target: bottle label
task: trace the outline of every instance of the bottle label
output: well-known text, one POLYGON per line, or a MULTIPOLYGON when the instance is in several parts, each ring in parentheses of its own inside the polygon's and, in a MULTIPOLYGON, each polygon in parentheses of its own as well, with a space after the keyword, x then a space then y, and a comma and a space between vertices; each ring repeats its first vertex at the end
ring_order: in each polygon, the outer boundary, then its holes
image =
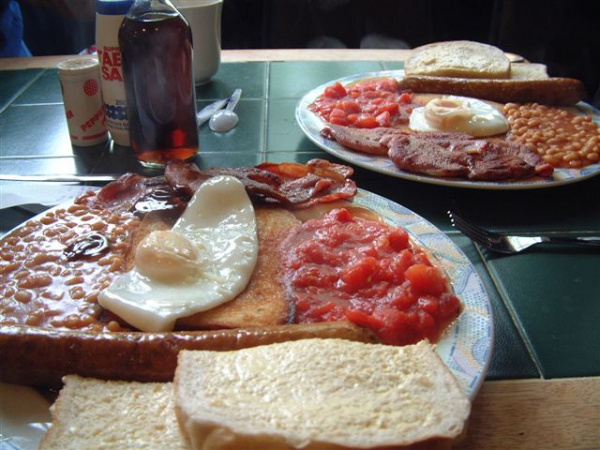
POLYGON ((123 82, 121 53, 119 47, 105 46, 98 49, 99 57, 101 65, 102 79, 106 81, 112 81, 123 82))
POLYGON ((130 145, 129 138, 129 126, 127 114, 126 98, 122 66, 122 60, 120 48, 118 44, 118 31, 124 16, 98 15, 97 14, 97 44, 102 86, 102 91, 105 109, 106 123, 113 139, 117 144, 126 146, 130 145))

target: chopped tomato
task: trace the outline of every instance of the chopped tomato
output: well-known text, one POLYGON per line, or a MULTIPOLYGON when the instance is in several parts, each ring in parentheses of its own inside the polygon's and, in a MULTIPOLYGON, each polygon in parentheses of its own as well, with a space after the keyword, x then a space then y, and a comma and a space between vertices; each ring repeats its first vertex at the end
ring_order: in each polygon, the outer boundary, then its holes
POLYGON ((331 98, 337 99, 342 98, 347 95, 347 92, 345 88, 338 82, 337 82, 330 86, 325 89, 325 96, 331 98))
POLYGON ((418 301, 419 307, 423 310, 431 314, 436 314, 439 310, 439 304, 438 300, 434 297, 425 295, 419 298, 418 301))
POLYGON ((345 100, 338 103, 338 107, 342 109, 347 113, 360 113, 361 111, 361 106, 356 101, 346 100, 345 100))
MULTIPOLYGON (((364 94, 362 95, 364 98, 373 100, 374 99, 378 99, 381 97, 381 93, 378 92, 373 90, 369 90, 362 93, 364 94)), ((370 102, 373 103, 373 101, 370 102)))
POLYGON ((390 115, 395 115, 399 113, 399 107, 398 103, 385 103, 379 105, 378 109, 379 113, 388 111, 390 115))
POLYGON ((433 317, 429 314, 423 310, 419 310, 418 315, 418 321, 419 327, 426 338, 432 339, 436 337, 437 333, 437 328, 436 323, 433 317))
POLYGON ((378 265, 377 260, 372 257, 366 257, 361 259, 354 264, 345 269, 341 274, 340 279, 343 283, 343 289, 349 292, 355 292, 367 286, 371 283, 371 277, 376 272, 378 265))
POLYGON ((399 97, 399 101, 402 103, 411 103, 412 101, 412 96, 408 93, 402 93, 399 97))
POLYGON ((376 121, 379 127, 389 127, 391 124, 391 116, 389 112, 385 111, 376 116, 376 121))
POLYGON ((320 96, 309 106, 310 110, 318 114, 329 123, 360 128, 372 128, 376 126, 393 127, 407 124, 412 110, 421 105, 413 100, 413 96, 409 93, 400 91, 398 80, 391 78, 386 79, 369 79, 355 83, 346 87, 337 82, 325 88, 324 93, 320 96), (332 112, 337 109, 343 110, 348 114, 354 114, 351 119, 346 119, 339 115, 332 112), (389 112, 389 116, 383 112, 389 112), (373 117, 367 119, 367 115, 373 117))
POLYGON ((347 115, 345 111, 344 110, 339 108, 334 108, 329 115, 329 122, 333 124, 340 125, 345 125, 348 123, 347 119, 347 115))
POLYGON ((381 309, 376 312, 376 316, 381 318, 385 323, 384 327, 380 329, 378 334, 382 341, 392 345, 403 345, 410 344, 414 339, 414 333, 417 328, 418 320, 418 316, 412 313, 409 313, 395 309, 388 308, 386 309, 381 309))
POLYGON ((354 217, 348 209, 334 209, 319 219, 310 220, 295 228, 282 244, 283 266, 286 288, 296 305, 296 321, 300 323, 339 320, 346 320, 374 331, 382 342, 394 345, 403 345, 416 342, 425 338, 435 341, 443 329, 459 315, 461 307, 459 299, 454 295, 442 272, 430 263, 423 250, 411 244, 405 229, 354 217))
POLYGON ((397 92, 399 88, 398 80, 391 78, 380 81, 378 84, 378 88, 381 90, 386 91, 393 93, 397 92))
POLYGON ((415 264, 407 269, 405 272, 406 279, 409 280, 414 289, 418 292, 426 294, 439 295, 446 289, 446 284, 438 269, 434 267, 423 264, 415 264))
POLYGON ((409 238, 408 234, 405 229, 397 228, 389 234, 388 239, 389 242, 394 251, 401 251, 407 249, 409 245, 409 238))
POLYGON ((369 115, 363 114, 364 115, 359 115, 357 119, 354 123, 354 125, 358 128, 374 128, 378 126, 378 122, 375 117, 369 115))
POLYGON ((333 311, 336 305, 332 302, 325 302, 327 303, 323 303, 320 307, 312 309, 311 312, 311 316, 317 317, 328 314, 329 313, 333 311))
POLYGON ((439 304, 439 316, 442 317, 447 317, 447 318, 456 316, 461 307, 459 299, 453 295, 444 295, 440 297, 439 304))

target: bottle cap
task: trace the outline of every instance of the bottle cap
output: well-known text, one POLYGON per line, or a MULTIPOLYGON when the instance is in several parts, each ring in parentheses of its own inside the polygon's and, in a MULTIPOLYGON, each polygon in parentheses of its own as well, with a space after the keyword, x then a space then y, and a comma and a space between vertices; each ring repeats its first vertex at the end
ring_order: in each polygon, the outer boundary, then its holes
POLYGON ((132 4, 133 4, 133 0, 98 0, 96 3, 96 12, 100 14, 107 15, 125 15, 129 10, 132 4))

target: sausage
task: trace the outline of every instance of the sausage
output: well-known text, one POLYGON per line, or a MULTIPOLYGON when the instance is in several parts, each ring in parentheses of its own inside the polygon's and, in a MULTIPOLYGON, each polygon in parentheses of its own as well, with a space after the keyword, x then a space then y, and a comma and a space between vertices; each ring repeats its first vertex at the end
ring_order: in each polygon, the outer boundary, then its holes
POLYGON ((532 80, 496 79, 475 79, 428 76, 415 76, 406 77, 400 81, 400 88, 420 93, 443 94, 450 94, 477 98, 502 103, 514 102, 519 103, 526 103, 533 102, 547 105, 564 106, 572 106, 584 98, 586 94, 584 84, 577 79, 553 77, 549 78, 532 80))
POLYGON ((258 329, 242 329, 157 333, 131 332, 100 333, 77 331, 59 331, 16 325, 0 325, 0 350, 3 360, 0 370, 0 380, 4 382, 50 388, 61 388, 63 376, 69 374, 105 379, 115 379, 146 382, 164 382, 172 380, 175 370, 179 351, 183 349, 225 351, 309 338, 337 338, 371 343, 376 341, 371 332, 346 322, 326 322, 315 324, 281 325, 258 329))

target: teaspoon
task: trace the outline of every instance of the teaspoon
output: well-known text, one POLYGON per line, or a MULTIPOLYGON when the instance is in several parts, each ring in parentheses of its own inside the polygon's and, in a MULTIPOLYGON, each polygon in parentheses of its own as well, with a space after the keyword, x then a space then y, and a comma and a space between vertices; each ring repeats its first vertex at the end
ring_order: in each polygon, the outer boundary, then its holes
POLYGON ((236 89, 232 95, 231 98, 227 104, 226 108, 215 113, 209 120, 209 126, 212 131, 224 133, 236 127, 239 121, 239 117, 234 111, 235 108, 241 96, 241 89, 236 89))

